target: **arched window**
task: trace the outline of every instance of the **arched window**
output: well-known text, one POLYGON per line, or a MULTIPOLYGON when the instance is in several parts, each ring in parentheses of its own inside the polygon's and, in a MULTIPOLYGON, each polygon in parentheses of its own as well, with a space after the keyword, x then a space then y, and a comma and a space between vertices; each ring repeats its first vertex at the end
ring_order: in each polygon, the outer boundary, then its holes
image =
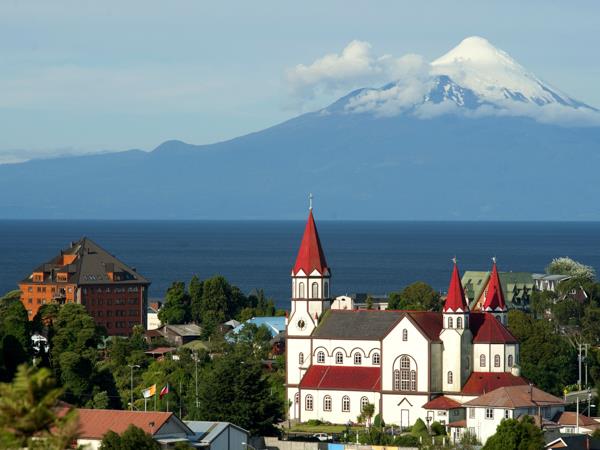
POLYGON ((305 396, 305 410, 310 411, 314 410, 313 409, 313 396, 309 394, 305 396))
POLYGON ((508 358, 508 363, 507 361, 508 367, 513 367, 514 363, 514 359, 513 355, 509 355, 508 358))
POLYGON ((332 401, 331 396, 327 395, 324 397, 323 404, 323 410, 326 411, 331 411, 332 409, 332 401))
POLYGON ((457 326, 458 329, 462 329, 463 327, 463 321, 462 317, 458 317, 456 322, 457 326))
POLYGON ((408 333, 407 329, 403 329, 402 334, 402 339, 403 341, 407 341, 408 339, 408 333))
POLYGON ((298 286, 298 298, 305 298, 305 289, 304 282, 300 282, 298 286))
POLYGON ((417 380, 416 371, 414 370, 413 369, 410 373, 411 386, 410 387, 411 391, 417 391, 417 380))
POLYGON ((362 363, 362 355, 358 352, 357 351, 354 355, 354 364, 357 365, 361 365, 362 363))
POLYGON ((304 363, 304 355, 301 351, 298 356, 298 361, 299 365, 305 364, 304 363))
POLYGON ((317 354, 317 363, 322 364, 326 363, 325 362, 325 354, 323 351, 319 351, 317 354))
POLYGON ((373 355, 372 360, 374 365, 379 365, 380 363, 380 354, 377 352, 376 351, 373 355))
POLYGON ((348 396, 344 396, 342 399, 342 411, 345 412, 350 412, 350 397, 348 396))
POLYGON ((325 298, 329 298, 329 283, 328 281, 324 281, 323 290, 324 288, 324 293, 323 297, 325 298))
POLYGON ((336 364, 343 364, 343 353, 341 352, 337 352, 336 355, 336 364))
POLYGON ((495 317, 500 323, 501 321, 501 316, 500 315, 496 315, 495 317))
POLYGON ((494 367, 500 367, 500 355, 495 355, 494 358, 494 367))
POLYGON ((361 413, 364 412, 365 407, 369 404, 369 401, 367 397, 362 397, 360 401, 360 409, 361 413))
POLYGON ((318 284, 317 282, 313 282, 311 288, 311 298, 317 298, 319 297, 318 292, 318 284))
POLYGON ((401 369, 410 369, 410 358, 407 356, 402 356, 400 360, 400 365, 401 369))
POLYGON ((447 383, 449 384, 453 384, 453 375, 452 371, 448 371, 447 376, 447 383))
POLYGON ((484 354, 481 354, 480 357, 480 367, 486 367, 486 358, 484 354))
POLYGON ((393 389, 396 390, 400 390, 401 385, 400 384, 400 370, 396 369, 395 371, 394 369, 393 384, 393 389))
POLYGON ((396 369, 394 372, 394 387, 396 390, 407 391, 417 391, 417 382, 416 363, 407 355, 401 356, 399 361, 400 369, 396 369))
POLYGON ((453 328, 453 321, 452 317, 448 317, 448 328, 453 328))

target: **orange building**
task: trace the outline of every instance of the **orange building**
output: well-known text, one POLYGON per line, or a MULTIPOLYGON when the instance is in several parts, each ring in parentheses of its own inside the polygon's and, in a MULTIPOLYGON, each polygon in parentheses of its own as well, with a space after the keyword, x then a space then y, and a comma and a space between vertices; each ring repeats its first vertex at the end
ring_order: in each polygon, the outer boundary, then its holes
POLYGON ((105 327, 110 335, 126 335, 131 333, 133 326, 142 324, 146 328, 147 293, 150 282, 131 268, 110 254, 88 238, 83 238, 79 241, 71 243, 70 247, 61 251, 59 255, 35 269, 28 277, 20 282, 21 300, 29 314, 29 320, 33 319, 42 305, 53 303, 61 304, 76 303, 84 305, 97 324, 105 327))

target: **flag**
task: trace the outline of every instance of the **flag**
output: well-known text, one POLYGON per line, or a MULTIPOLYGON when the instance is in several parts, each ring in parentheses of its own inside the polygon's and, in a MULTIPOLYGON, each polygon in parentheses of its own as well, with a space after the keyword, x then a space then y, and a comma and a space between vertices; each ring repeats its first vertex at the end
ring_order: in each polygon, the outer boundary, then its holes
POLYGON ((167 385, 163 387, 161 391, 160 392, 159 397, 161 400, 163 396, 169 393, 169 388, 168 383, 167 385))
POLYGON ((142 393, 144 398, 148 398, 154 396, 156 393, 156 383, 148 388, 143 390, 142 393))

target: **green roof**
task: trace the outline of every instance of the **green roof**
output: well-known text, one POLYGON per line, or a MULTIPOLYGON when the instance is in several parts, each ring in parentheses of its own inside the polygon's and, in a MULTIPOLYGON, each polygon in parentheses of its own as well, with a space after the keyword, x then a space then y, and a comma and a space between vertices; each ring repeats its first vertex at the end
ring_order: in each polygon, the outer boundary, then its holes
MULTIPOLYGON (((524 294, 528 296, 534 288, 534 281, 531 273, 527 272, 499 272, 500 280, 506 303, 511 303, 516 305, 521 303, 521 299, 524 294)), ((490 273, 489 271, 465 271, 461 280, 465 293, 473 307, 475 302, 481 295, 483 290, 487 284, 490 273)))

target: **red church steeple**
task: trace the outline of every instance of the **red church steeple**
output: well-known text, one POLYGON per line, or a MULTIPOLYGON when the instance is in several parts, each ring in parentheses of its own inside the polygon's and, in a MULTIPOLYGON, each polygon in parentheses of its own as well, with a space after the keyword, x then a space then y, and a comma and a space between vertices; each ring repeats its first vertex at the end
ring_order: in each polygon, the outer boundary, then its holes
POLYGON ((469 308, 463 288, 458 267, 456 262, 456 258, 453 259, 454 266, 448 290, 448 294, 443 309, 444 312, 467 312, 469 308))
POLYGON ((299 251, 292 271, 292 275, 296 275, 301 269, 305 275, 309 275, 315 270, 322 275, 329 274, 329 269, 321 245, 311 207, 309 210, 309 214, 299 251))
POLYGON ((490 280, 487 287, 487 291, 482 309, 486 312, 505 312, 507 309, 496 265, 496 259, 493 257, 493 265, 492 272, 490 276, 490 280))

